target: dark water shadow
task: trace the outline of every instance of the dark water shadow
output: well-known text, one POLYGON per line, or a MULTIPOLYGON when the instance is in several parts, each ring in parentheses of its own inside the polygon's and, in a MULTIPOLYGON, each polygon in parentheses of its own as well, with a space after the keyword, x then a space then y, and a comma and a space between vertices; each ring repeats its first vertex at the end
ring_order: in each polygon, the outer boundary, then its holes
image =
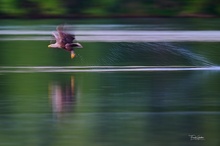
POLYGON ((218 122, 219 118, 218 97, 213 95, 212 100, 205 94, 212 92, 215 94, 219 93, 213 88, 200 90, 202 89, 206 83, 208 87, 213 85, 209 83, 210 78, 216 75, 215 72, 177 72, 173 73, 167 72, 155 72, 153 73, 135 73, 107 74, 100 76, 104 92, 100 92, 99 97, 104 97, 99 100, 101 115, 97 116, 95 130, 96 134, 93 138, 97 141, 105 142, 108 141, 113 145, 115 140, 119 146, 119 142, 123 143, 126 136, 133 137, 127 141, 135 143, 146 143, 154 145, 167 145, 171 140, 175 145, 182 144, 194 144, 190 139, 189 134, 199 134, 210 140, 217 140, 217 130, 208 130, 219 126, 218 122), (213 133, 210 135, 207 133, 213 133))

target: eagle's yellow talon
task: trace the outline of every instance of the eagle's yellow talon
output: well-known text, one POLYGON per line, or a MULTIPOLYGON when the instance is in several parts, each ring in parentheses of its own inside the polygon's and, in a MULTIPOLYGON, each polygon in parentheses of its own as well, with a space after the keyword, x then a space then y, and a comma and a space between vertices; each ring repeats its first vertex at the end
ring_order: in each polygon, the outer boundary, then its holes
POLYGON ((75 56, 75 53, 71 52, 71 58, 72 60, 75 56))

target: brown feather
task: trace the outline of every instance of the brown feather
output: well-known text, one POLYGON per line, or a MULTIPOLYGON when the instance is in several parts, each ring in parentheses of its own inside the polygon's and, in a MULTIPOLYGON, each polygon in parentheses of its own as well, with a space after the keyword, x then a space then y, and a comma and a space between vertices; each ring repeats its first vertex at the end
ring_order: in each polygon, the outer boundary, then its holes
POLYGON ((69 43, 73 43, 73 42, 75 39, 75 35, 70 34, 66 32, 65 33, 64 27, 65 26, 61 25, 57 27, 57 31, 59 35, 60 41, 60 43, 61 47, 65 47, 65 45, 69 43))

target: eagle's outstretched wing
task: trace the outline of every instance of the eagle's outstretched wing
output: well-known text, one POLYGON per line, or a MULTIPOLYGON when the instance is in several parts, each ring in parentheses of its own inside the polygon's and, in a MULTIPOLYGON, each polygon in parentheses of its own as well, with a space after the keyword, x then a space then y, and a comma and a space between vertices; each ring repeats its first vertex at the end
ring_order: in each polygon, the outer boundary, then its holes
POLYGON ((64 27, 65 26, 61 25, 57 27, 58 36, 59 40, 58 38, 60 44, 62 45, 60 46, 64 46, 69 43, 73 43, 75 39, 75 35, 70 34, 66 32, 65 33, 64 27))

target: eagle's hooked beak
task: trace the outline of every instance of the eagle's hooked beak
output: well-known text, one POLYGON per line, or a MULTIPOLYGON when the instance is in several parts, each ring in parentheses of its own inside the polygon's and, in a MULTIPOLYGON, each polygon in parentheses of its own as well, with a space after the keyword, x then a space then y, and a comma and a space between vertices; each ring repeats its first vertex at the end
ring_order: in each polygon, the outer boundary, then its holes
POLYGON ((59 48, 59 46, 55 43, 56 44, 52 44, 48 45, 48 48, 59 48))

